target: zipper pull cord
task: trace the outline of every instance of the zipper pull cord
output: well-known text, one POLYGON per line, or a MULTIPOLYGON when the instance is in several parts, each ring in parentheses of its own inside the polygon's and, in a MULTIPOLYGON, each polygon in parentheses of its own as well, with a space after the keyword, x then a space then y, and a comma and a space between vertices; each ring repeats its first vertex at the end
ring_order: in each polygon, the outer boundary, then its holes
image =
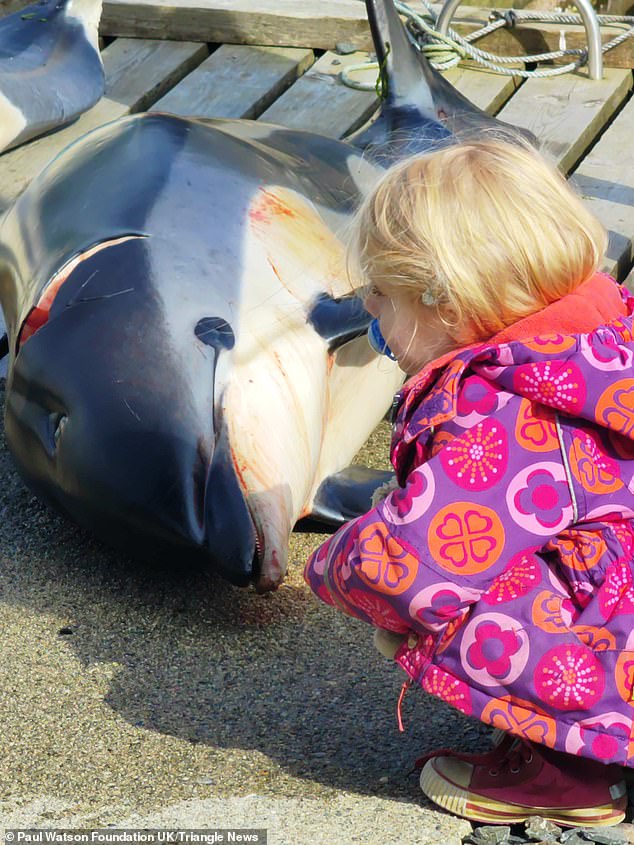
POLYGON ((405 694, 411 685, 413 680, 409 678, 403 682, 399 696, 397 704, 397 715, 398 727, 400 732, 404 732, 404 728, 402 718, 401 707, 402 709, 402 704, 405 694))

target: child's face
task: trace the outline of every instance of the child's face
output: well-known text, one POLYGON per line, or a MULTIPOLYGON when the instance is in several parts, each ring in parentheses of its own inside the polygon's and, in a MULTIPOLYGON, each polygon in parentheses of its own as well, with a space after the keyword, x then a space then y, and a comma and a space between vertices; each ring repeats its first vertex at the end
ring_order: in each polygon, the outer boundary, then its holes
POLYGON ((379 285, 373 283, 364 299, 364 306, 371 315, 379 320, 380 330, 388 345, 396 357, 401 368, 407 375, 413 375, 421 370, 427 363, 459 346, 450 335, 434 309, 423 305, 421 301, 406 294, 392 292, 388 295, 379 285))

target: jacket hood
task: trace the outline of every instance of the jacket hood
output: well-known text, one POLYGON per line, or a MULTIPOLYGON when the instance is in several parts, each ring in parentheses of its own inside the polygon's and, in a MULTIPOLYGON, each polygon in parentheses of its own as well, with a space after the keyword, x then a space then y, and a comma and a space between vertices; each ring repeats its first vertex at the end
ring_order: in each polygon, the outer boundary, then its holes
POLYGON ((398 396, 398 410, 395 423, 393 448, 401 441, 406 445, 419 437, 424 431, 452 419, 459 412, 460 388, 467 376, 475 373, 496 392, 506 391, 563 414, 586 420, 634 441, 634 369, 630 369, 634 358, 634 297, 607 274, 597 273, 572 293, 539 312, 517 322, 485 342, 458 349, 434 361, 405 384, 398 396))

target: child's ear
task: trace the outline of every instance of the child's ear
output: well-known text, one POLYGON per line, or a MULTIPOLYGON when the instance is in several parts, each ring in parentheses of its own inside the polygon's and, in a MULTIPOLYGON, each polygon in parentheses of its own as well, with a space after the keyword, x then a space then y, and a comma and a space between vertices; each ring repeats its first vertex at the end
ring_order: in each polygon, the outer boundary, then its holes
POLYGON ((475 335, 473 327, 469 321, 465 321, 461 316, 457 309, 450 303, 445 303, 438 308, 439 317, 445 326, 449 334, 454 340, 458 346, 463 346, 475 341, 475 335))

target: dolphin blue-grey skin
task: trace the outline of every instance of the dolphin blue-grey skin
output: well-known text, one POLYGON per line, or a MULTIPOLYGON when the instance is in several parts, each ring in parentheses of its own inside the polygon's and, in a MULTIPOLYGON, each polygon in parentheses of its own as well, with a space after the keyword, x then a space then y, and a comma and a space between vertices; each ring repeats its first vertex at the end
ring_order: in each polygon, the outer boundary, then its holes
POLYGON ((0 151, 14 147, 72 121, 98 101, 103 94, 105 85, 103 68, 99 51, 97 30, 102 6, 101 0, 41 0, 39 2, 0 20, 0 151))
POLYGON ((9 360, 5 412, 6 439, 23 479, 44 500, 111 543, 148 558, 167 558, 177 565, 203 560, 235 584, 273 590, 284 578, 289 533, 298 519, 310 517, 336 524, 368 508, 370 492, 386 475, 345 469, 387 409, 404 376, 394 363, 370 350, 365 334, 369 321, 347 280, 341 234, 363 195, 370 190, 388 160, 496 123, 459 96, 409 43, 391 0, 366 0, 376 48, 385 68, 388 94, 373 128, 346 142, 254 121, 185 119, 163 114, 143 114, 113 122, 88 134, 55 159, 14 204, 0 226, 0 299, 7 321, 9 360))

